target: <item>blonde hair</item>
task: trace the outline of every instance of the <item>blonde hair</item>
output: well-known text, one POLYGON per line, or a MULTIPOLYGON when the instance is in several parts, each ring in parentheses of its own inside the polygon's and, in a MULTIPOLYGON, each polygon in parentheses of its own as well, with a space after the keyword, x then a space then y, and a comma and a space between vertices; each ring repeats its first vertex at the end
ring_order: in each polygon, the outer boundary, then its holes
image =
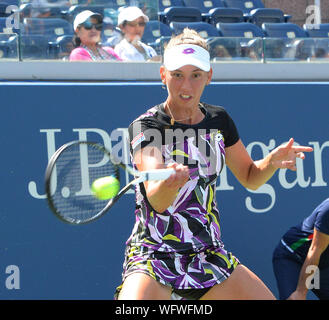
POLYGON ((209 51, 208 45, 206 41, 203 37, 199 35, 197 31, 188 28, 184 28, 183 32, 180 34, 176 36, 172 37, 165 47, 165 50, 169 49, 175 46, 183 44, 190 44, 197 45, 203 48, 208 51, 209 51))

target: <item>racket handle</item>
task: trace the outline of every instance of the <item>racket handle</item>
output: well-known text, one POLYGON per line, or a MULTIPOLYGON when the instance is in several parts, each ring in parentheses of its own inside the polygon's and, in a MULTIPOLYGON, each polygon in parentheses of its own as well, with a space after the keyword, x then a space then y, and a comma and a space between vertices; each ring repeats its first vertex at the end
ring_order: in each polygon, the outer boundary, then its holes
POLYGON ((150 170, 143 172, 143 175, 145 175, 145 180, 165 180, 171 176, 175 171, 173 168, 169 168, 167 169, 160 169, 150 170))

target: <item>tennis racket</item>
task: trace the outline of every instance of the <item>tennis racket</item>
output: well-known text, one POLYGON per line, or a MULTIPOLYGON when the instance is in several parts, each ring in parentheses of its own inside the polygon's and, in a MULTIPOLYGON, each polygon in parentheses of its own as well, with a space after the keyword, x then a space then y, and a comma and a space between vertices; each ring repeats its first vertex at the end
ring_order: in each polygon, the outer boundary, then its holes
POLYGON ((101 217, 129 190, 137 184, 147 180, 165 180, 175 171, 171 168, 146 171, 138 171, 114 158, 112 154, 103 146, 97 143, 85 141, 72 141, 61 146, 53 155, 48 163, 45 175, 45 187, 48 204, 52 212, 61 220, 70 224, 79 225, 91 222, 101 217), (122 188, 115 197, 109 200, 99 200, 92 194, 91 185, 96 179, 107 176, 113 176, 120 181, 120 171, 127 172, 135 178, 122 188))

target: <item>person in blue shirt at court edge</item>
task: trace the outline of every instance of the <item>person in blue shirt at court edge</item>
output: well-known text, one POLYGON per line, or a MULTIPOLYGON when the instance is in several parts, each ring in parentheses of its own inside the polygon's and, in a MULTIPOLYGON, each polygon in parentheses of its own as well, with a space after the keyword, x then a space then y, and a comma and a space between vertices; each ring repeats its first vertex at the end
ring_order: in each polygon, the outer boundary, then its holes
POLYGON ((329 300, 329 202, 329 197, 315 208, 313 212, 298 225, 291 228, 285 233, 273 253, 273 267, 279 291, 280 299, 299 300, 305 300, 309 289, 321 300, 329 300))

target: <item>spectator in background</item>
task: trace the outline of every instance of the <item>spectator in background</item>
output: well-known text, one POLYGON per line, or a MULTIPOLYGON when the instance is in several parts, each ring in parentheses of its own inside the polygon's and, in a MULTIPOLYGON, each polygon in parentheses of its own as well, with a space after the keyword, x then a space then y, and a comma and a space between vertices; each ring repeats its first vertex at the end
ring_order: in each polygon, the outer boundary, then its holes
POLYGON ((230 59, 232 58, 225 46, 218 44, 211 48, 211 57, 213 61, 215 61, 223 59, 230 59))
POLYGON ((311 288, 315 295, 321 300, 329 300, 329 202, 329 197, 315 208, 313 212, 299 224, 289 229, 283 236, 273 253, 273 267, 280 295, 280 299, 299 300, 305 300, 309 289, 311 288), (314 277, 313 284, 311 282, 311 277, 314 277))
POLYGON ((113 48, 100 45, 103 17, 99 13, 95 13, 89 10, 85 10, 78 14, 74 20, 75 40, 75 44, 76 48, 71 52, 70 57, 70 61, 82 60, 86 61, 109 60, 114 60, 121 61, 120 57, 115 53, 113 48))
POLYGON ((157 55, 156 51, 151 47, 143 43, 141 40, 143 36, 146 23, 149 21, 149 18, 144 14, 142 10, 137 7, 131 6, 122 9, 118 16, 118 25, 122 32, 124 37, 115 47, 115 52, 125 61, 147 61, 151 60, 156 61, 160 61, 161 57, 157 55))

